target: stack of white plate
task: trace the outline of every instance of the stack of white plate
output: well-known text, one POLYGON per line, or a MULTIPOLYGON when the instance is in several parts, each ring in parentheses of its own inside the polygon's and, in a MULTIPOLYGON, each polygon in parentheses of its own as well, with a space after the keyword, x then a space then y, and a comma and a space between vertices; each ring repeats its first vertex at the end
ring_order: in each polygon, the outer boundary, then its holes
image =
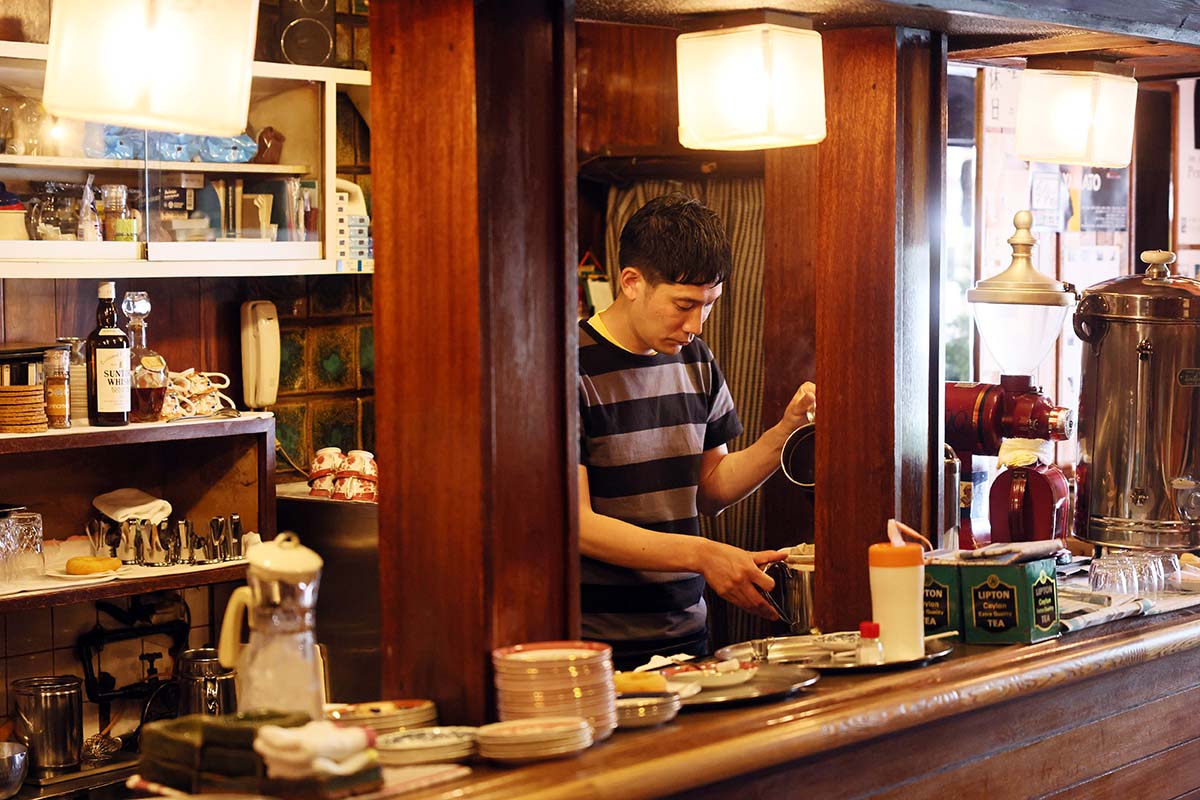
POLYGON ((378 736, 375 744, 380 764, 384 766, 404 766, 420 764, 461 761, 474 754, 477 728, 472 727, 430 727, 413 729, 378 736))
POLYGON ((501 722, 480 727, 476 732, 479 754, 488 759, 508 763, 523 763, 572 756, 588 748, 593 743, 592 728, 584 718, 575 716, 563 716, 501 722))
POLYGON ((326 718, 347 725, 372 728, 378 735, 413 728, 419 728, 437 724, 437 710, 433 701, 424 699, 401 699, 397 700, 334 706, 326 707, 326 718))
POLYGON ((681 707, 680 696, 672 691, 661 693, 631 693, 619 695, 616 701, 616 707, 618 718, 618 727, 622 729, 648 727, 659 725, 674 719, 681 707))
POLYGON ((542 717, 579 716, 590 722, 594 739, 599 742, 610 736, 617 722, 610 647, 601 643, 578 641, 550 641, 517 645, 493 650, 499 719, 505 721, 542 717))

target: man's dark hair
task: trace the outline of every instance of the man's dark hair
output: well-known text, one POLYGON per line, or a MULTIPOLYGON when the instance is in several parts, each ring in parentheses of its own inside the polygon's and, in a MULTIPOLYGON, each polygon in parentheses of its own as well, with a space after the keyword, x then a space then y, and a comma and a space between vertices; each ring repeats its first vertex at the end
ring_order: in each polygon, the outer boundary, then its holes
POLYGON ((697 200, 680 193, 673 193, 652 199, 639 209, 625 224, 620 237, 619 261, 621 268, 633 267, 639 269, 650 284, 655 285, 665 282, 703 286, 721 283, 728 279, 732 266, 731 246, 724 225, 714 212, 697 200))

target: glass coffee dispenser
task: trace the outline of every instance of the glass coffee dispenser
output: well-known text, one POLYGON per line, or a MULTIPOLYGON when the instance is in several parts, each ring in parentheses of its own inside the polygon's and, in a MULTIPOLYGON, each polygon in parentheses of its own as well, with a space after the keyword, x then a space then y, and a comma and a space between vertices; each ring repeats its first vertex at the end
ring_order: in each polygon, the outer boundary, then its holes
POLYGON ((1141 253, 1146 273, 1118 277, 1086 288, 1073 318, 1075 331, 1084 344, 1081 387, 1075 535, 1093 543, 1117 547, 1183 551, 1200 548, 1200 282, 1170 273, 1175 254, 1161 250, 1141 253))
MULTIPOLYGON (((985 497, 977 497, 986 482, 986 468, 974 456, 997 456, 1005 439, 1068 440, 1074 432, 1074 411, 1058 406, 1033 383, 1033 373, 1049 353, 1076 298, 1073 286, 1041 275, 1030 258, 1037 239, 1031 234, 1032 213, 1020 210, 1014 217, 1015 233, 1007 240, 1013 250, 1011 264, 1000 274, 979 282, 967 294, 982 341, 1001 367, 1000 384, 947 382, 945 398, 946 438, 961 462, 959 547, 969 549, 996 541, 1008 541, 1066 535, 1066 481, 1052 464, 1028 464, 1004 477, 1010 483, 1005 500, 1012 513, 992 514, 990 532, 975 522, 987 522, 985 497), (1047 506, 1054 516, 1049 527, 1042 518, 1047 506)), ((1034 450, 1039 442, 1032 441, 1026 449, 1034 450)))
POLYGON ((247 586, 236 589, 229 600, 222 623, 218 655, 222 664, 237 669, 237 706, 242 711, 264 710, 304 712, 316 721, 323 718, 323 672, 314 635, 317 594, 323 562, 318 554, 301 544, 295 534, 285 531, 270 541, 252 547, 247 553, 247 586), (249 622, 249 643, 243 644, 240 638, 244 618, 249 622))

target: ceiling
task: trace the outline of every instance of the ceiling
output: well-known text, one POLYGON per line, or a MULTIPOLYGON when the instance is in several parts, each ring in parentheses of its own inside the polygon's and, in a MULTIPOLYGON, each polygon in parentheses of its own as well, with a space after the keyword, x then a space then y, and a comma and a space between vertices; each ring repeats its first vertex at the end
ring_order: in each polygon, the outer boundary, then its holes
POLYGON ((879 0, 774 0, 766 4, 752 0, 577 0, 576 17, 580 19, 677 27, 691 15, 765 8, 801 14, 811 18, 816 29, 874 25, 906 26, 948 33, 950 59, 982 65, 1022 67, 1026 56, 1068 53, 1133 66, 1139 81, 1200 75, 1200 14, 1194 19, 1179 10, 1181 3, 1132 0, 1126 4, 1094 0, 1076 0, 1068 4, 1043 3, 1019 5, 1002 0, 921 0, 912 4, 879 0), (1029 19, 1035 13, 1043 19, 1029 19))

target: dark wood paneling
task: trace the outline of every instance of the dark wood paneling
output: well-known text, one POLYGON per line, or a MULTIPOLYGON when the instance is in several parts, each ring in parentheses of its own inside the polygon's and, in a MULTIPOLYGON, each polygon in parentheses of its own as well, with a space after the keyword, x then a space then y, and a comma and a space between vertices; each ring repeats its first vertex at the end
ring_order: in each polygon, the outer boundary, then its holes
POLYGON ((5 341, 43 342, 52 341, 56 336, 56 314, 55 281, 28 279, 6 279, 4 283, 5 315, 5 341))
POLYGON ((658 152, 685 152, 678 142, 678 123, 675 48, 676 29, 660 27, 581 22, 577 27, 578 145, 580 152, 589 154, 647 146, 658 152))
POLYGON ((1138 94, 1135 124, 1134 162, 1132 171, 1134 200, 1133 219, 1134 257, 1146 250, 1168 249, 1170 245, 1171 223, 1170 205, 1172 174, 1172 148, 1168 145, 1173 139, 1172 91, 1140 90, 1138 94))
MULTIPOLYGON (((779 419, 800 382, 816 378, 816 268, 817 248, 813 246, 822 205, 818 188, 818 174, 821 162, 819 146, 771 149, 764 153, 763 391, 763 420, 770 424, 779 419)), ((780 470, 764 485, 763 515, 765 530, 764 547, 779 548, 813 540, 813 497, 789 482, 780 470)), ((819 407, 827 409, 824 390, 818 387, 819 407)), ((822 486, 817 493, 828 491, 822 486)))
POLYGON ((816 368, 822 430, 816 445, 816 485, 834 490, 818 497, 815 512, 817 575, 815 598, 818 625, 827 630, 849 629, 871 616, 866 554, 869 544, 884 540, 886 520, 893 516, 920 528, 926 524, 930 463, 930 258, 928 217, 939 204, 930 199, 928 185, 931 100, 930 60, 934 58, 928 33, 878 28, 836 30, 824 34, 828 138, 819 148, 817 235, 809 240, 816 269, 816 368))
POLYGON ((575 550, 572 511, 575 435, 566 386, 573 385, 573 339, 569 338, 574 263, 564 263, 575 244, 573 141, 568 124, 571 11, 559 4, 415 0, 371 6, 373 136, 389 146, 376 149, 376 257, 390 267, 376 276, 377 438, 391 468, 381 476, 380 539, 384 695, 434 697, 444 719, 479 723, 491 715, 489 649, 516 641, 558 637, 572 630, 575 550))

